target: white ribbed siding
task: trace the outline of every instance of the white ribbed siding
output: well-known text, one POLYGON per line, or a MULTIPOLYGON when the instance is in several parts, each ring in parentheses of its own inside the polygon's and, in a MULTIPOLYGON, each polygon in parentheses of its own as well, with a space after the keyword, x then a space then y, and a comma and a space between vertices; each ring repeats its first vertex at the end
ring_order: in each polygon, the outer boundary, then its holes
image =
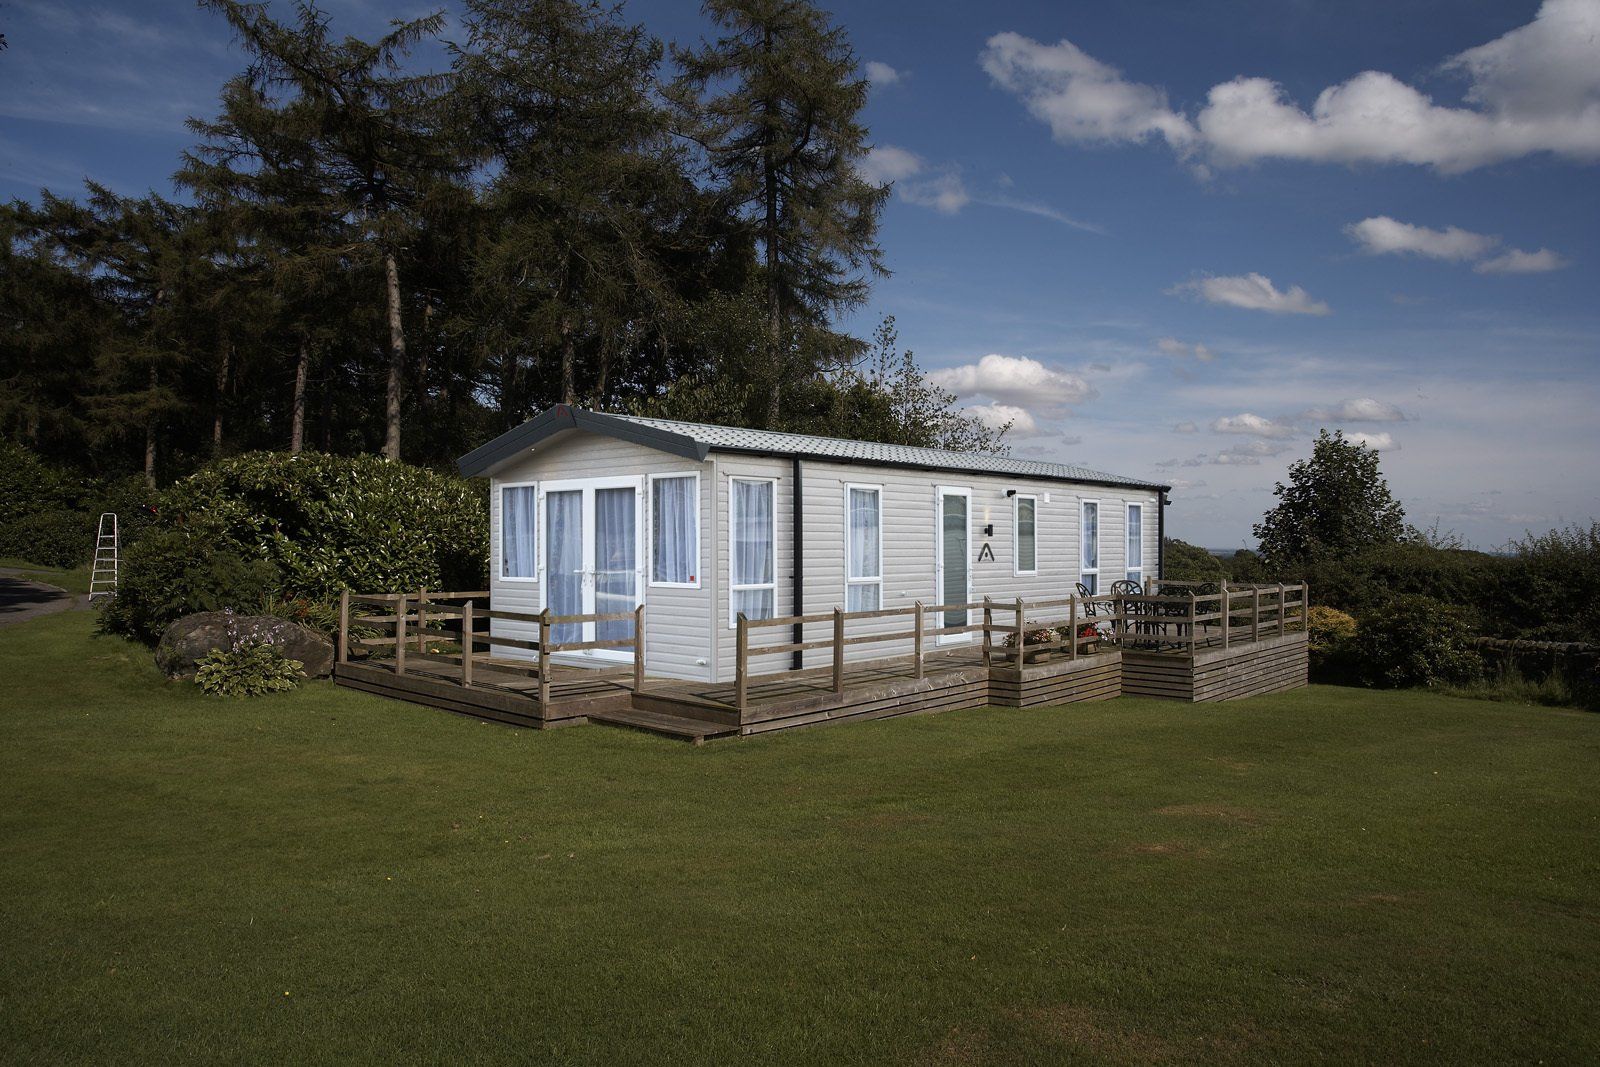
MULTIPOLYGON (((857 485, 882 487, 883 608, 939 603, 935 579, 936 493, 940 485, 971 491, 970 571, 973 601, 1052 598, 1072 595, 1079 578, 1080 506, 1084 499, 1100 501, 1100 590, 1126 575, 1126 504, 1144 504, 1144 575, 1155 578, 1159 547, 1157 491, 1093 486, 1001 475, 968 475, 803 459, 805 549, 803 604, 806 613, 823 613, 845 604, 845 486, 857 485), (1014 574, 1014 511, 1007 489, 1037 496, 1037 575, 1014 574), (977 559, 986 542, 994 558, 977 559)), ((730 681, 734 676, 735 632, 730 622, 729 489, 733 477, 773 478, 775 611, 780 616, 793 614, 793 463, 789 458, 713 452, 704 463, 606 437, 572 431, 498 467, 492 479, 490 587, 495 608, 536 613, 543 607, 541 584, 500 578, 499 497, 501 484, 689 472, 700 473, 700 589, 679 589, 648 586, 648 555, 645 560, 646 660, 650 675, 730 681)), ((846 653, 853 660, 909 654, 907 641, 851 646, 846 653)), ((793 637, 788 626, 752 630, 751 648, 788 643, 793 637)), ((850 634, 909 631, 909 617, 851 626, 850 634)), ((495 621, 491 631, 496 636, 531 639, 537 629, 527 624, 495 621)), ((774 654, 752 660, 756 673, 777 673, 790 665, 788 655, 774 654)), ((820 649, 806 654, 806 666, 826 666, 832 654, 820 649)), ((807 640, 828 638, 832 626, 825 622, 807 627, 807 640)), ((649 552, 649 492, 644 482, 645 552, 649 552)), ((494 654, 525 658, 530 654, 502 646, 494 654)))
MULTIPOLYGON (((713 466, 620 440, 575 432, 565 434, 496 469, 491 480, 490 591, 494 609, 537 614, 544 605, 542 582, 501 578, 500 539, 500 488, 505 483, 546 482, 599 477, 637 476, 644 480, 640 521, 644 530, 643 587, 646 617, 646 662, 651 675, 704 680, 710 676, 711 642, 707 622, 715 593, 714 573, 708 565, 712 557, 713 495, 710 490, 713 466), (700 477, 700 589, 649 586, 650 504, 648 474, 698 473, 700 477)), ((537 624, 495 619, 491 625, 491 635, 524 640, 537 639, 537 624)), ((532 651, 496 646, 492 654, 508 658, 533 659, 532 651)), ((538 553, 544 557, 544 529, 539 529, 538 553)))
MULTIPOLYGON (((805 614, 826 612, 845 604, 845 491, 847 485, 882 487, 883 608, 940 603, 935 567, 936 503, 939 486, 971 490, 970 570, 973 601, 1051 598, 1071 596, 1079 579, 1080 506, 1083 500, 1100 501, 1100 590, 1126 575, 1126 504, 1144 504, 1143 543, 1146 576, 1154 578, 1158 548, 1157 491, 1089 486, 1008 476, 978 476, 803 460, 803 519, 805 547, 803 605, 805 614), (1008 489, 1037 496, 1037 575, 1015 575, 1013 500, 1005 495, 1008 489), (986 542, 994 559, 977 560, 986 542), (982 528, 992 523, 995 532, 986 538, 982 528)), ((725 525, 729 474, 778 478, 776 560, 778 614, 792 614, 792 463, 786 459, 723 456, 719 462, 719 521, 725 525)), ((910 640, 848 647, 847 658, 857 660, 910 653, 910 640)), ((910 632, 910 617, 851 624, 849 634, 910 632)), ((718 679, 733 678, 734 643, 731 629, 717 651, 718 679)), ((788 627, 752 631, 752 647, 785 643, 793 638, 788 627)), ((771 655, 753 661, 758 674, 787 667, 785 656, 771 655)), ((813 641, 830 636, 831 623, 809 624, 804 637, 813 641)), ((825 666, 832 658, 826 649, 806 653, 806 666, 825 666)), ((719 588, 724 589, 728 563, 725 547, 718 556, 719 588)), ((728 600, 725 590, 719 598, 720 625, 727 628, 728 600)))

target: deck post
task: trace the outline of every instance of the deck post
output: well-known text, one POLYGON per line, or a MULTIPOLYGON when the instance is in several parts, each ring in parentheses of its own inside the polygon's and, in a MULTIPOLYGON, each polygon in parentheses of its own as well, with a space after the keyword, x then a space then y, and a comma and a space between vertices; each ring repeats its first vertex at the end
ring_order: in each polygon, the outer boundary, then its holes
POLYGON ((427 653, 426 638, 427 618, 424 607, 427 601, 427 588, 424 586, 419 589, 418 608, 417 652, 427 653))
POLYGON ((736 618, 736 633, 735 684, 736 704, 742 715, 747 702, 748 684, 748 621, 744 613, 740 611, 736 618))
POLYGON ((1222 648, 1225 650, 1229 648, 1230 642, 1231 618, 1231 600, 1226 578, 1219 580, 1222 621, 1222 648))
POLYGON ((550 673, 549 650, 550 626, 550 609, 547 607, 540 612, 538 627, 538 693, 541 717, 544 717, 550 699, 550 673))
POLYGON ((405 631, 408 598, 406 594, 399 594, 396 604, 396 612, 394 625, 395 673, 400 675, 405 673, 406 636, 405 631))
POLYGON ((348 662, 349 622, 349 589, 342 589, 340 593, 339 608, 339 622, 337 656, 337 663, 344 664, 348 662))
POLYGON ((1301 598, 1299 615, 1302 631, 1309 631, 1309 584, 1305 582, 1301 582, 1301 598))
POLYGON ((634 614, 634 638, 633 689, 636 694, 642 691, 644 678, 645 664, 645 651, 644 630, 645 626, 644 605, 640 604, 636 608, 634 614))
POLYGON ((1195 652, 1199 636, 1198 601, 1197 596, 1191 587, 1189 595, 1189 611, 1190 627, 1189 642, 1191 657, 1195 652))
POLYGON ((463 606, 461 618, 461 680, 463 687, 472 687, 472 663, 474 651, 474 602, 468 599, 463 606))
POLYGON ((1252 584, 1252 618, 1251 639, 1253 643, 1259 641, 1260 616, 1260 590, 1259 585, 1252 584))
POLYGON ((923 602, 919 600, 915 602, 914 631, 913 639, 914 645, 914 677, 920 679, 924 677, 924 620, 925 608, 923 602))
POLYGON ((992 666, 992 632, 993 620, 992 599, 988 594, 984 596, 982 648, 983 662, 986 668, 992 666))
POLYGON ((1276 632, 1278 636, 1282 636, 1285 631, 1286 600, 1284 584, 1280 582, 1277 586, 1278 594, 1278 601, 1277 624, 1276 632))
POLYGON ((1023 597, 1018 596, 1015 602, 1016 618, 1015 641, 1015 665, 1020 674, 1025 661, 1024 653, 1025 635, 1025 613, 1023 597))
POLYGON ((844 649, 845 623, 843 610, 837 606, 833 610, 832 685, 834 694, 842 694, 844 690, 844 649))
POLYGON ((1078 615, 1078 598, 1074 596, 1069 599, 1069 659, 1074 660, 1078 657, 1079 652, 1078 615))

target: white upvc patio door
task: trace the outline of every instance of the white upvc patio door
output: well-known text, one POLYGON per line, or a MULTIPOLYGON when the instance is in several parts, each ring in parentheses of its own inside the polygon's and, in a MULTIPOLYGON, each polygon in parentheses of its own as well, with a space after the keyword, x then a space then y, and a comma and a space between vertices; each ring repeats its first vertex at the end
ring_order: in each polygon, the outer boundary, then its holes
MULTIPOLYGON (((545 554, 543 562, 542 605, 555 616, 630 613, 644 601, 643 479, 635 476, 546 482, 541 489, 545 554)), ((633 620, 556 624, 550 638, 555 644, 610 640, 625 641, 633 638, 633 620)), ((632 662, 631 648, 585 650, 571 654, 593 659, 632 662)))
MULTIPOLYGON (((970 603, 972 597, 970 573, 971 490, 965 487, 939 486, 936 491, 935 536, 936 603, 946 605, 970 603)), ((939 613, 937 624, 939 628, 971 625, 971 612, 964 608, 939 613)), ((972 640, 972 633, 939 634, 935 642, 941 644, 967 642, 972 640)))

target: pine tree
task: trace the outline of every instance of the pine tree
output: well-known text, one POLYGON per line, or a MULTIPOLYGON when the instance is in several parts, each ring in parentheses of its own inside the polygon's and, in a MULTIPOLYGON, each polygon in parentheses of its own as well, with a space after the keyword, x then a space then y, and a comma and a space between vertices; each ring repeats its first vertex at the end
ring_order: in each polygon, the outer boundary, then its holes
POLYGON ((777 425, 783 387, 860 353, 862 345, 829 329, 834 315, 859 307, 868 295, 868 275, 884 272, 876 238, 879 216, 890 190, 863 181, 858 170, 868 151, 867 132, 858 117, 868 93, 843 30, 831 25, 826 14, 805 0, 707 0, 703 10, 722 33, 699 48, 674 52, 682 71, 671 92, 691 135, 704 146, 709 166, 753 227, 763 253, 761 285, 765 316, 765 361, 768 377, 765 425, 777 425))
POLYGON ((390 32, 372 43, 349 37, 333 40, 327 16, 310 2, 298 3, 294 26, 274 22, 262 7, 233 0, 203 0, 204 5, 223 14, 254 61, 236 98, 244 101, 238 113, 225 116, 218 130, 225 142, 235 133, 243 134, 227 146, 233 160, 252 167, 287 159, 318 170, 318 184, 336 206, 338 223, 355 231, 362 246, 382 268, 389 355, 385 389, 383 454, 394 461, 400 457, 402 391, 408 373, 401 260, 434 196, 449 195, 443 190, 467 168, 440 127, 439 101, 449 82, 444 75, 407 73, 402 64, 418 43, 436 37, 443 25, 443 13, 395 23, 390 32), (258 124, 228 128, 228 120, 252 116, 258 124), (260 115, 262 109, 281 112, 278 116, 260 115))

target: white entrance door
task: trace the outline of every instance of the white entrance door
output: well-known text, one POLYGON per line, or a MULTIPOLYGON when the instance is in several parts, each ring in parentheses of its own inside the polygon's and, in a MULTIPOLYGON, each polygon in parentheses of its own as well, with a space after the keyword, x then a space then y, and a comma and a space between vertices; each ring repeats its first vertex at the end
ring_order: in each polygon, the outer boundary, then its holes
MULTIPOLYGON (((546 556, 543 604, 554 616, 631 613, 643 600, 643 535, 641 519, 642 480, 635 478, 607 478, 546 483, 543 496, 546 556)), ((619 621, 570 623, 553 625, 551 639, 556 644, 596 641, 632 641, 634 630, 632 619, 619 621)), ((578 654, 595 660, 632 661, 632 648, 582 650, 578 654)))
MULTIPOLYGON (((970 548, 971 510, 971 489, 941 486, 937 490, 936 527, 936 603, 947 605, 967 604, 971 602, 970 548)), ((970 612, 965 609, 955 609, 940 613, 939 628, 970 625, 970 612)), ((972 633, 938 635, 937 643, 965 642, 972 640, 972 633)))

